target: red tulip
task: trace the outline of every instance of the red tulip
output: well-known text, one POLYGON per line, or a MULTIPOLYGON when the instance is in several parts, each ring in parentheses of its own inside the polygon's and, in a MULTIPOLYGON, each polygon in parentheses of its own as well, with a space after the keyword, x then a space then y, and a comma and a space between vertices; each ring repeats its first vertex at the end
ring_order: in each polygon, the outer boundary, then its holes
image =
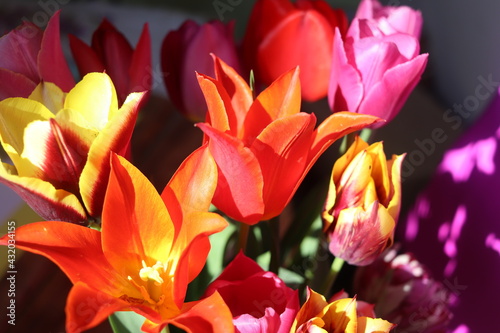
POLYGON ((207 288, 205 295, 211 295, 215 292, 219 293, 232 312, 235 332, 248 333, 288 333, 300 306, 298 292, 291 289, 274 273, 265 271, 251 259, 240 253, 207 288))
POLYGON ((177 30, 169 32, 163 41, 161 58, 165 84, 172 103, 189 119, 195 121, 205 121, 207 106, 197 82, 196 72, 214 76, 213 60, 210 54, 214 54, 223 60, 239 72, 239 61, 233 36, 233 24, 225 25, 217 20, 199 26, 195 21, 188 20, 177 30))
POLYGON ((81 76, 91 72, 106 72, 111 78, 116 88, 120 106, 124 102, 126 98, 130 93, 147 91, 151 90, 152 80, 151 51, 151 44, 148 26, 149 25, 145 24, 140 38, 134 50, 123 34, 118 31, 108 20, 104 19, 92 36, 92 41, 90 47, 72 34, 69 38, 71 51, 78 67, 81 76))
POLYGON ((243 56, 247 66, 255 71, 256 80, 268 85, 278 78, 281 74, 298 66, 300 67, 300 77, 302 84, 302 98, 307 101, 316 101, 326 96, 327 94, 335 27, 344 32, 347 30, 347 19, 345 13, 341 10, 332 9, 327 2, 320 0, 299 0, 293 3, 288 0, 259 0, 254 6, 243 43, 243 56))
MULTIPOLYGON (((201 148, 186 159, 160 197, 151 183, 131 164, 117 155, 111 155, 111 173, 102 216, 102 231, 64 222, 39 222, 26 225, 16 229, 16 247, 43 255, 58 265, 66 274, 73 284, 66 303, 66 329, 68 333, 80 332, 94 327, 115 311, 133 311, 147 317, 141 329, 146 332, 160 332, 169 322, 189 332, 233 332, 232 315, 217 292, 204 300, 184 303, 184 299, 188 283, 196 277, 204 266, 210 247, 208 236, 223 229, 228 223, 217 214, 207 212, 215 188, 216 166, 205 148, 201 148)), ((0 238, 0 245, 8 245, 8 234, 0 238)))
POLYGON ((57 11, 50 19, 44 32, 32 23, 25 21, 17 28, 0 38, 0 100, 10 97, 28 97, 35 88, 41 81, 54 83, 65 92, 69 91, 75 84, 63 53, 60 41, 59 18, 60 11, 57 11))
POLYGON ((375 117, 345 112, 332 114, 316 128, 316 116, 300 111, 301 95, 298 69, 291 70, 279 78, 254 100, 249 86, 233 69, 216 57, 215 66, 216 79, 203 75, 198 76, 201 88, 207 101, 209 122, 198 124, 208 138, 210 150, 218 165, 219 171, 218 185, 213 203, 227 215, 241 222, 252 224, 278 216, 290 200, 308 171, 323 152, 338 138, 372 124, 379 120, 375 117))

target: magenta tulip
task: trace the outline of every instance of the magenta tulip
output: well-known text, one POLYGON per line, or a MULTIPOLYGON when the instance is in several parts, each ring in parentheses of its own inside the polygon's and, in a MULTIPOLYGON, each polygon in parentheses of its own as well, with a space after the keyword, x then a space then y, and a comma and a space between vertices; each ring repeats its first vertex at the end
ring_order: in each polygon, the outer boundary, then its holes
POLYGON ((360 19, 368 19, 376 22, 378 27, 384 34, 403 33, 407 33, 418 38, 420 37, 423 22, 422 13, 419 11, 407 6, 383 6, 378 0, 362 0, 359 5, 356 13, 355 18, 360 19))
MULTIPOLYGON (((419 54, 420 48, 418 39, 408 34, 400 33, 385 35, 373 22, 363 19, 355 19, 352 24, 344 42, 337 29, 333 49, 333 57, 328 98, 330 106, 333 112, 343 111, 347 110, 352 112, 373 115, 384 119, 388 122, 394 118, 400 110, 413 89, 419 81, 427 62, 428 54, 419 54)), ((385 123, 379 123, 373 127, 380 127, 385 123)))

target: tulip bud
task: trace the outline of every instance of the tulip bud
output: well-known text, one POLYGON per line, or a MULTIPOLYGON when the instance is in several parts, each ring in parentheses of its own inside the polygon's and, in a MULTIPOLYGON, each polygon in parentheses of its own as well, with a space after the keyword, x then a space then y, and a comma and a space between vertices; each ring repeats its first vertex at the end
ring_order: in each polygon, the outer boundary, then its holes
POLYGON ((325 1, 300 0, 293 3, 289 0, 259 0, 254 6, 243 43, 243 54, 247 67, 255 71, 257 81, 265 85, 269 85, 283 73, 298 66, 300 67, 300 79, 302 83, 302 98, 307 101, 315 101, 325 97, 327 93, 332 54, 332 48, 335 28, 338 27, 344 34, 347 29, 347 17, 343 11, 334 9, 325 1))
POLYGON ((394 156, 388 162, 383 151, 383 146, 381 142, 375 143, 369 146, 358 136, 345 155, 338 159, 333 168, 329 190, 322 215, 324 227, 324 232, 328 233, 330 252, 354 265, 368 265, 386 248, 392 245, 394 232, 399 213, 401 200, 400 181, 401 165, 404 155, 394 156))
POLYGON ((213 59, 210 54, 214 54, 240 73, 239 61, 233 36, 233 24, 225 25, 221 22, 215 21, 200 25, 189 19, 177 30, 169 32, 163 41, 161 54, 163 75, 166 87, 171 101, 188 119, 195 121, 204 121, 207 108, 206 103, 196 77, 196 72, 214 76, 213 59))
POLYGON ((442 284, 432 279, 428 270, 410 254, 406 253, 397 255, 397 249, 390 249, 369 266, 359 268, 356 273, 354 283, 354 290, 360 299, 375 304, 375 312, 380 316, 398 325, 398 332, 407 333, 444 332, 447 324, 451 318, 451 313, 449 309, 450 294, 442 284))

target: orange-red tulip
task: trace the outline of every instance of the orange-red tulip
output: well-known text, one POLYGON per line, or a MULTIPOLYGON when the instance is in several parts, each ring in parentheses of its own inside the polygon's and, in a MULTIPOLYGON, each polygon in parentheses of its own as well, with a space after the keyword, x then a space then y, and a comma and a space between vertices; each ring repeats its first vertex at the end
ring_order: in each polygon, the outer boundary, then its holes
MULTIPOLYGON (((207 212, 215 186, 217 167, 204 147, 191 155, 181 166, 161 196, 147 179, 133 166, 123 158, 116 155, 111 155, 111 171, 102 218, 102 232, 66 222, 39 222, 26 225, 16 229, 16 247, 43 255, 57 264, 66 274, 74 285, 69 294, 66 307, 66 329, 68 333, 79 332, 94 327, 115 311, 134 311, 146 317, 142 329, 147 332, 160 332, 165 325, 171 323, 189 332, 233 332, 232 315, 218 293, 201 301, 184 303, 187 284, 197 276, 203 267, 210 248, 208 236, 223 229, 228 223, 217 214, 207 212)), ((8 245, 8 234, 0 239, 0 244, 8 245)))
POLYGON ((234 70, 219 59, 215 57, 215 67, 216 79, 203 75, 198 75, 199 83, 207 101, 209 122, 198 124, 208 138, 210 150, 218 165, 219 171, 218 187, 214 199, 214 204, 227 215, 239 221, 249 224, 254 224, 261 220, 266 220, 279 215, 290 200, 308 171, 321 154, 337 139, 347 134, 361 129, 378 121, 376 117, 345 112, 336 113, 330 116, 316 128, 316 116, 300 111, 301 95, 298 69, 291 70, 279 78, 254 100, 249 86, 234 70))

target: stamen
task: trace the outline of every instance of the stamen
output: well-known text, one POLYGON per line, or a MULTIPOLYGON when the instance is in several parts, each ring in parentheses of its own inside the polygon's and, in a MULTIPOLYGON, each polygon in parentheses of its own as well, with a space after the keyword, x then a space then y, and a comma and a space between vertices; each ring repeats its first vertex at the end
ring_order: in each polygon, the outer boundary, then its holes
POLYGON ((157 261, 157 263, 151 267, 146 266, 146 264, 144 260, 142 261, 143 267, 139 273, 141 280, 146 281, 151 280, 155 281, 155 286, 160 286, 164 281, 161 277, 159 272, 164 270, 164 265, 159 261, 157 261))

